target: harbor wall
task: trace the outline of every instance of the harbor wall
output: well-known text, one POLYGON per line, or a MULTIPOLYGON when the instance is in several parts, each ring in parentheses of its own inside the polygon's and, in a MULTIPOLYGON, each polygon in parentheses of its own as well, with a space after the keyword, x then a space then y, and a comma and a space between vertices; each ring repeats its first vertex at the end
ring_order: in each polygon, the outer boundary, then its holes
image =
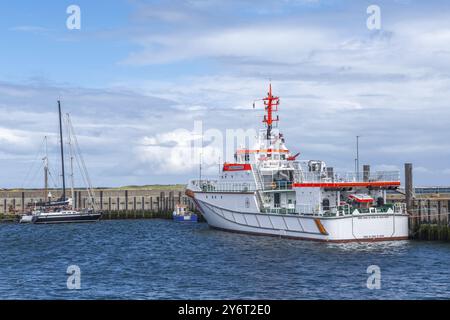
MULTIPOLYGON (((159 190, 137 189, 129 190, 107 189, 94 190, 94 197, 97 205, 97 209, 103 211, 105 215, 104 218, 135 218, 170 217, 175 207, 178 203, 188 206, 190 210, 195 210, 194 204, 189 197, 184 194, 184 189, 174 189, 172 190, 159 190)), ((10 216, 19 215, 27 211, 27 207, 33 206, 33 203, 39 202, 44 200, 44 190, 20 190, 18 191, 0 191, 0 216, 12 218, 10 216)), ((80 190, 76 189, 74 193, 74 201, 75 209, 86 209, 89 205, 89 196, 86 190, 80 190)), ((53 201, 61 196, 61 192, 52 190, 53 201)))
MULTIPOLYGON (((129 219, 152 218, 170 218, 176 204, 180 203, 188 206, 190 210, 196 211, 195 206, 191 199, 186 196, 183 187, 163 190, 141 189, 124 190, 120 189, 101 189, 95 190, 95 197, 98 209, 104 212, 103 219, 129 219)), ((410 216, 410 238, 418 240, 433 240, 450 241, 450 193, 437 193, 413 194, 409 199, 408 212, 410 216)), ((6 190, 0 192, 0 221, 16 221, 19 215, 26 211, 28 205, 44 200, 44 190, 20 190, 14 191, 6 190)), ((85 209, 89 203, 87 191, 76 189, 74 196, 76 209, 85 209)), ((392 203, 398 202, 407 203, 406 194, 398 193, 392 193, 387 195, 387 202, 392 203)), ((60 197, 60 192, 52 190, 53 199, 60 197)))
MULTIPOLYGON (((413 195, 410 200, 411 202, 408 212, 410 216, 409 222, 410 238, 418 240, 427 240, 450 241, 450 194, 437 194, 413 195)), ((405 195, 397 194, 388 196, 388 202, 406 202, 406 198, 405 195)))

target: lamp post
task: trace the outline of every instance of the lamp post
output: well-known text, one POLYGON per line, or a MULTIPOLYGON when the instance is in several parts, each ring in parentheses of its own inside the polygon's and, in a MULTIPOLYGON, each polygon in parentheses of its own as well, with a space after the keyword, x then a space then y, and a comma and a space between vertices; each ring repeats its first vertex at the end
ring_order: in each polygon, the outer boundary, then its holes
POLYGON ((356 168, 357 180, 359 180, 359 140, 360 136, 356 136, 356 168))

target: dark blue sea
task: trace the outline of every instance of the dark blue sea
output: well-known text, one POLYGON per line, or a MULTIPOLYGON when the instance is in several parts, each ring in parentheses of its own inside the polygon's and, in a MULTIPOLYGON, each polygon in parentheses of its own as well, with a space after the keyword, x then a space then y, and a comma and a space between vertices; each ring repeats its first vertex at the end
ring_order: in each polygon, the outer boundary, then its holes
POLYGON ((331 244, 235 234, 210 229, 206 224, 182 224, 164 220, 99 221, 94 224, 38 225, 0 224, 0 299, 413 299, 450 298, 450 243, 405 241, 399 242, 352 244, 331 244), (379 289, 368 289, 367 284, 367 268, 372 265, 379 266, 379 289), (68 266, 79 266, 79 289, 68 289, 68 266))

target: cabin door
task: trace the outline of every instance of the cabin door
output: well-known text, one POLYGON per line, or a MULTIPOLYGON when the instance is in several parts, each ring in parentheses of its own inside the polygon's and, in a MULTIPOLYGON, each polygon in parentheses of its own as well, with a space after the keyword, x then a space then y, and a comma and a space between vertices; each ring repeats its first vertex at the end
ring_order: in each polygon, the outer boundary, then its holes
POLYGON ((274 193, 274 206, 275 208, 279 208, 280 206, 280 193, 274 193))

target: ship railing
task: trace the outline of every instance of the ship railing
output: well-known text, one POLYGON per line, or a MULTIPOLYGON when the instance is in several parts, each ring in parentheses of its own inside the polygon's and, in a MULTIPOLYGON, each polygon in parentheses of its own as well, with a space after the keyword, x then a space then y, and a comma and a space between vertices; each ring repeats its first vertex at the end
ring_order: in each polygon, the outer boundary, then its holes
POLYGON ((360 208, 352 206, 349 204, 344 205, 335 207, 328 211, 324 213, 324 216, 337 216, 335 215, 342 216, 353 215, 356 209, 357 214, 374 214, 387 213, 392 212, 397 214, 406 213, 406 205, 403 203, 395 203, 393 204, 386 204, 382 206, 376 207, 360 208))
POLYGON ((369 174, 365 174, 361 172, 356 172, 335 173, 332 177, 328 176, 326 172, 296 172, 295 175, 299 182, 319 183, 324 182, 324 183, 341 182, 381 182, 379 181, 400 182, 400 171, 378 171, 369 174))
POLYGON ((210 192, 252 192, 256 191, 255 185, 251 183, 245 182, 220 182, 217 180, 205 180, 191 180, 189 185, 194 187, 193 189, 197 191, 210 192))
POLYGON ((269 168, 272 169, 295 169, 295 168, 290 161, 282 160, 267 160, 263 162, 260 162, 257 168, 262 169, 260 168, 265 169, 269 168))
POLYGON ((264 182, 262 185, 262 190, 265 191, 281 191, 292 190, 293 188, 293 183, 292 181, 288 181, 282 180, 284 181, 278 181, 274 180, 269 182, 264 182))
POLYGON ((290 208, 266 208, 262 210, 262 213, 273 214, 294 214, 296 213, 296 209, 290 208))
POLYGON ((320 211, 320 209, 318 205, 314 206, 310 204, 296 204, 296 211, 301 215, 317 215, 320 211))

